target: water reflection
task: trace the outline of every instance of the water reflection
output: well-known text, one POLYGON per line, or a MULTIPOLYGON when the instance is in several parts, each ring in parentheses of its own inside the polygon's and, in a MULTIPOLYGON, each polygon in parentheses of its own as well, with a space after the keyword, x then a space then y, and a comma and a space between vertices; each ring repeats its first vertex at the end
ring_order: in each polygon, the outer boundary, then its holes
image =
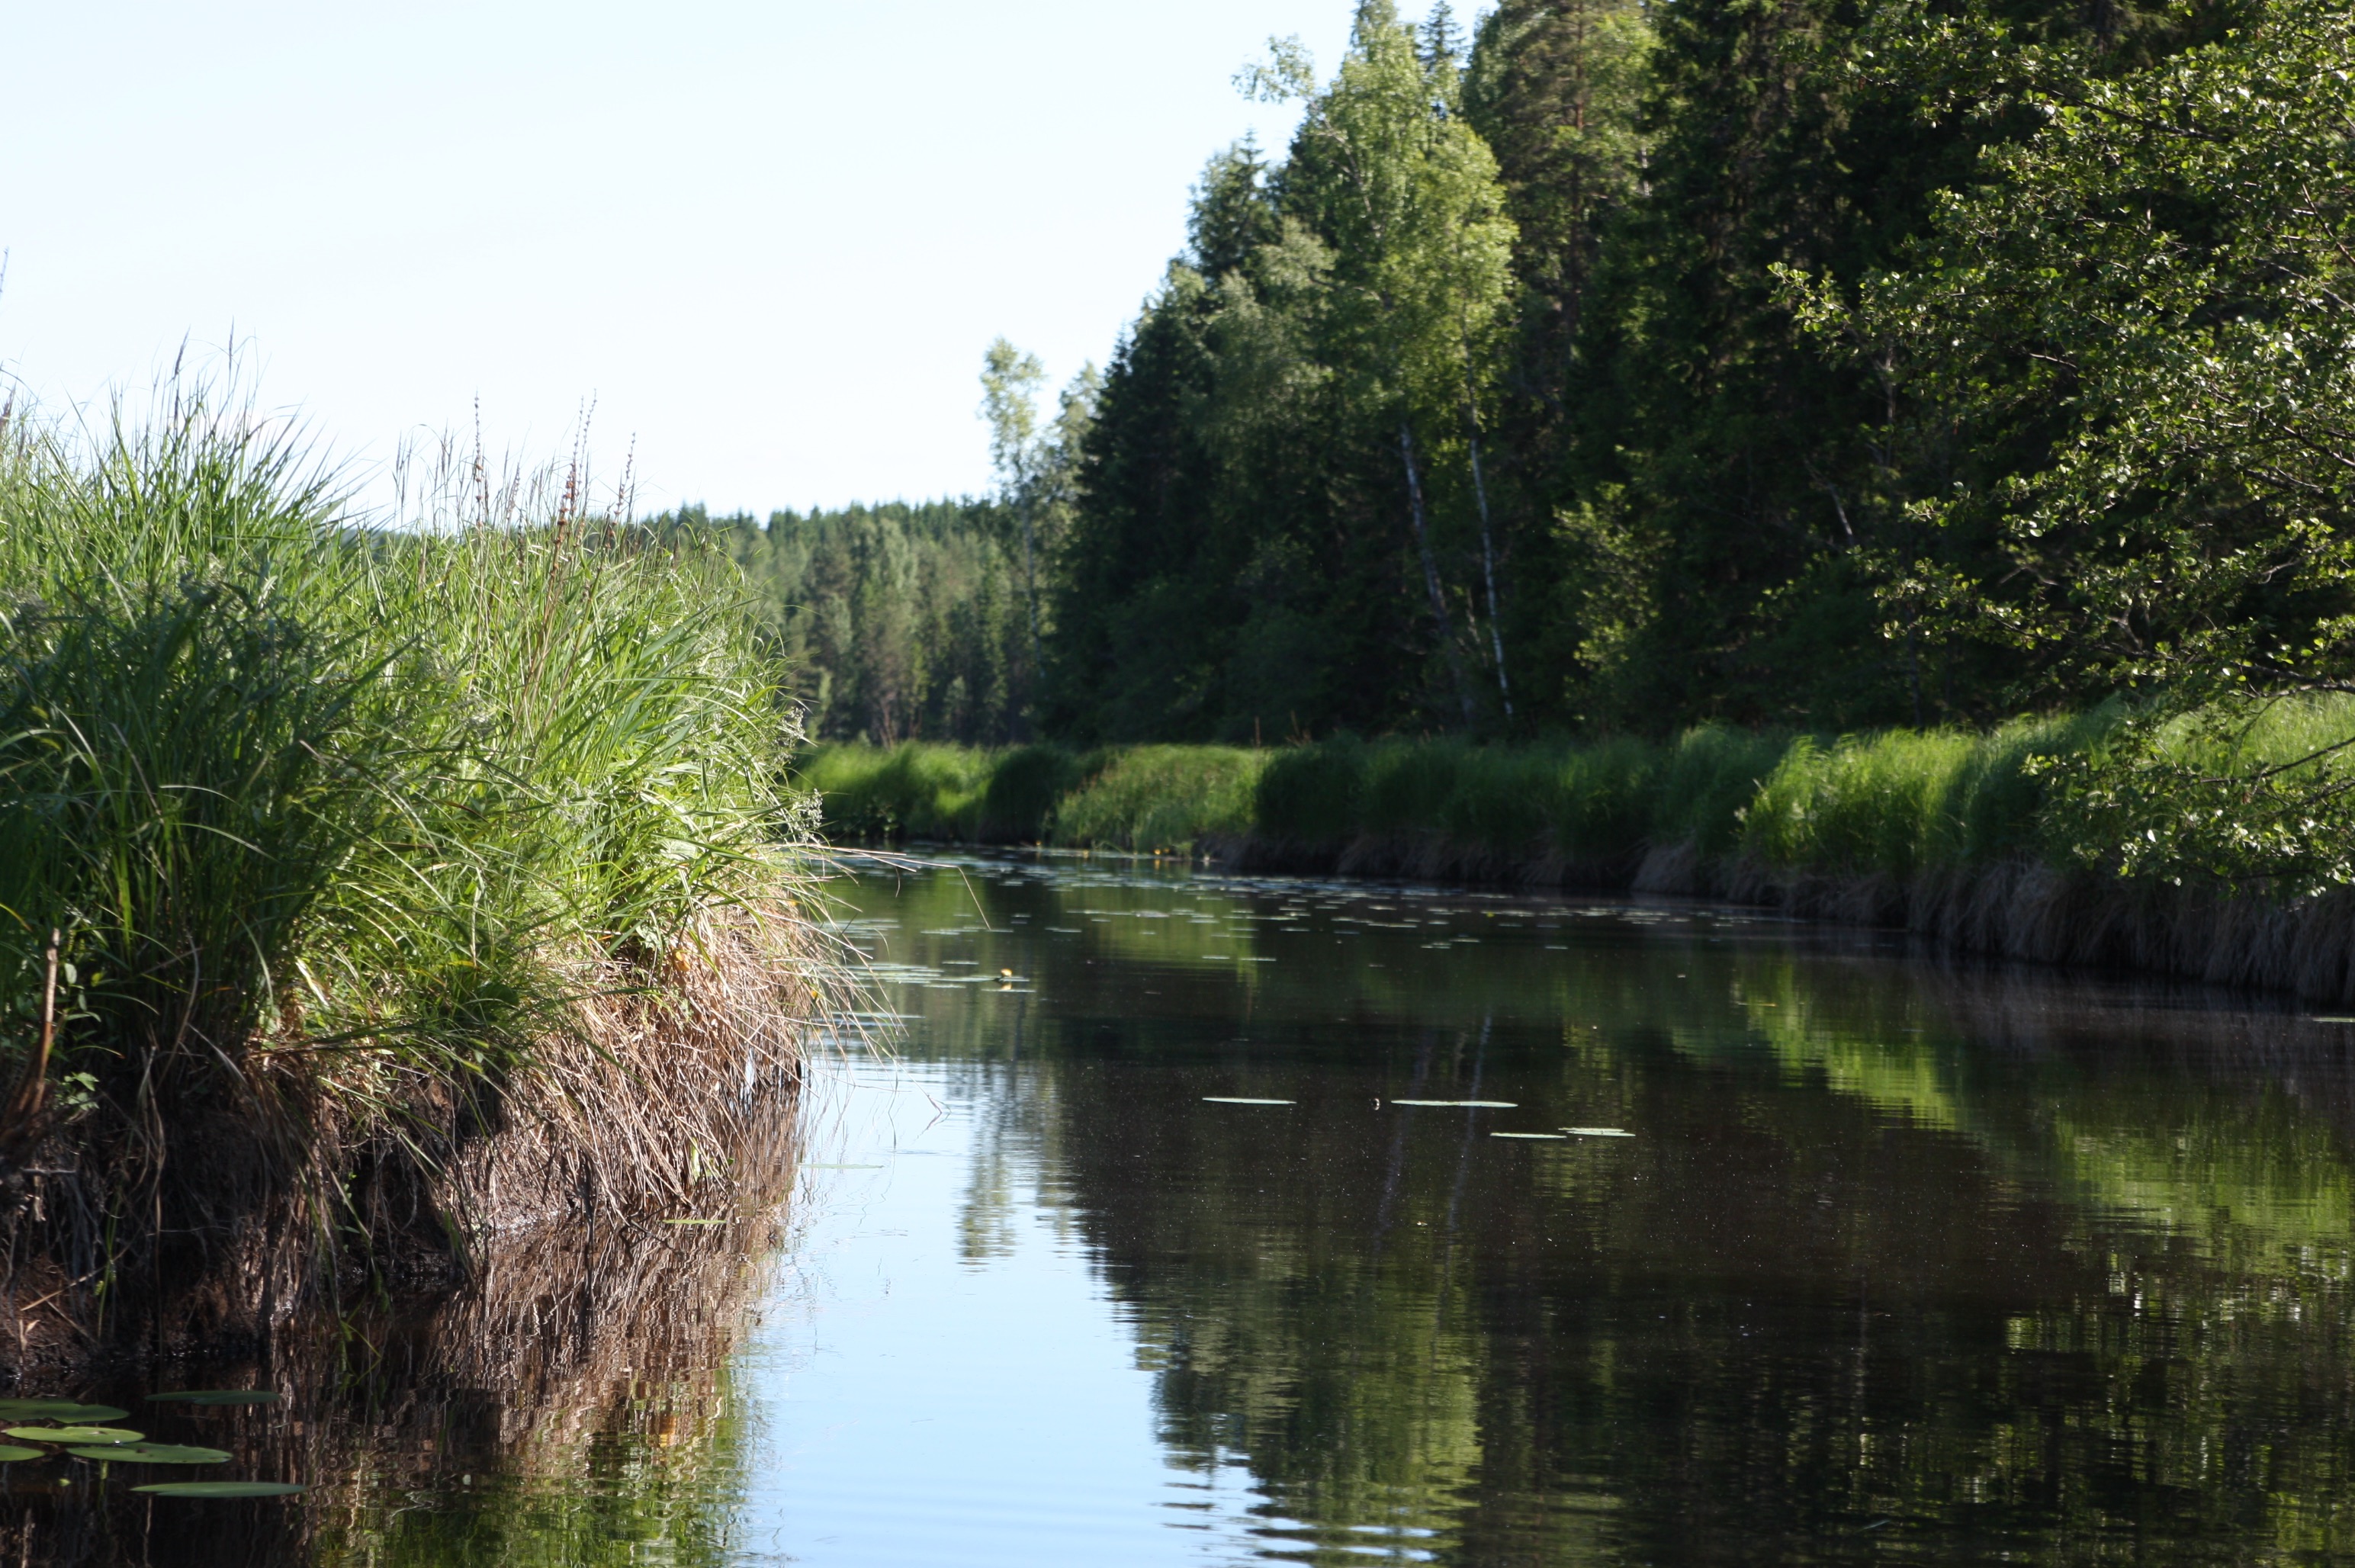
MULTIPOLYGON (((530 1261, 437 1325, 354 1328, 368 1354, 296 1357, 293 1405, 241 1437, 241 1458, 315 1480, 302 1508, 168 1513, 117 1497, 93 1507, 12 1475, 0 1560, 192 1563, 1449 1563, 2352 1562, 2355 1027, 2185 988, 1944 962, 1888 939, 1706 911, 1216 877, 1060 859, 970 861, 960 874, 872 875, 851 891, 845 923, 877 961, 882 1025, 904 1022, 896 1063, 846 1067, 816 1105, 792 1241, 750 1232, 591 1240, 596 1268, 530 1261)), ((157 1435, 229 1446, 224 1413, 194 1412, 157 1435)))
POLYGON ((1737 918, 1348 889, 1167 880, 1095 871, 995 880, 985 930, 953 880, 868 905, 924 1018, 915 1051, 958 1064, 954 1092, 998 1118, 1026 1118, 1036 1180, 1052 1187, 1135 1325, 1165 1445, 1183 1465, 1249 1467, 1275 1554, 1324 1563, 1382 1555, 1453 1562, 1988 1560, 2250 1561, 2350 1555, 2344 1505, 2355 1402, 2347 1367, 2350 1100, 2346 1028, 2185 992, 1941 964, 1877 943, 1737 918), (1494 1138, 1576 1125, 1628 1127, 1626 1140, 1494 1138), (1512 1111, 1399 1109, 1397 1098, 1494 1098, 1512 1111), (964 968, 1025 977, 1013 997, 960 980, 964 968), (1205 1104, 1203 1095, 1296 1100, 1291 1107, 1205 1104))
POLYGON ((363 1297, 336 1317, 309 1324, 260 1358, 165 1364, 82 1390, 131 1413, 127 1420, 154 1438, 229 1450, 231 1462, 195 1471, 53 1460, 0 1467, 0 1562, 69 1564, 600 1564, 660 1561, 687 1567, 737 1562, 735 1501, 741 1496, 749 1413, 730 1377, 751 1297, 763 1284, 797 1150, 786 1137, 762 1151, 774 1176, 754 1186, 753 1212, 727 1224, 689 1226, 620 1221, 578 1231, 489 1239, 473 1285, 430 1312, 363 1297), (310 1490, 293 1500, 192 1500, 137 1495, 137 1484, 222 1476, 300 1481, 310 1490), (151 1403, 151 1390, 205 1386, 279 1390, 272 1405, 206 1409, 151 1403))

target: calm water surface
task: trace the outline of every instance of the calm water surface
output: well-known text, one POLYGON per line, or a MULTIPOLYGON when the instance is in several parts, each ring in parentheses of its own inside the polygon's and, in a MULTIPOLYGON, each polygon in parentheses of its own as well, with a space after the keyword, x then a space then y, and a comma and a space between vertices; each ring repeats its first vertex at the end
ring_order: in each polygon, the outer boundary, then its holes
POLYGON ((2354 1025, 2189 989, 1939 962, 1887 939, 1814 931, 1734 912, 1186 874, 1061 859, 969 861, 961 873, 873 874, 850 893, 847 930, 873 959, 897 1060, 845 1056, 820 1076, 791 1232, 695 1375, 556 1386, 532 1409, 464 1413, 464 1390, 436 1394, 433 1457, 399 1466, 366 1446, 303 1506, 193 1504, 110 1550, 150 1561, 995 1564, 2355 1562, 2354 1025))

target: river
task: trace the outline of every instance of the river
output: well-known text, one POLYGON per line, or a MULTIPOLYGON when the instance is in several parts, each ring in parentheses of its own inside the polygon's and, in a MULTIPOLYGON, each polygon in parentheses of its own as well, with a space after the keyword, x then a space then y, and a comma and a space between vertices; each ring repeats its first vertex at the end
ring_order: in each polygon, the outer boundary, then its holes
POLYGON ((1945 960, 1888 935, 1803 926, 1741 910, 1231 876, 1121 860, 1003 857, 908 874, 872 865, 843 891, 842 928, 872 962, 877 1010, 813 1072, 803 1173, 783 1234, 698 1377, 572 1396, 595 1411, 538 1410, 547 1444, 446 1433, 436 1463, 327 1477, 303 1501, 178 1504, 212 1536, 147 1513, 140 1561, 236 1561, 917 1564, 1552 1564, 2355 1562, 2354 1023, 2193 987, 1945 960))

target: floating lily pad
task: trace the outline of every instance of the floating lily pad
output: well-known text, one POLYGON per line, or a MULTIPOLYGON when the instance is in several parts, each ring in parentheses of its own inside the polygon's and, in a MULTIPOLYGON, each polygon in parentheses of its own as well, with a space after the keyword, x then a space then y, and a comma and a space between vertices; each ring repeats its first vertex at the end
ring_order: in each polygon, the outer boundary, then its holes
POLYGON ((48 1456, 45 1450, 31 1447, 11 1445, 0 1445, 0 1463, 8 1463, 39 1459, 48 1456))
POLYGON ((234 1499, 283 1497, 299 1494, 308 1490, 304 1486, 288 1483, 223 1481, 153 1483, 133 1488, 133 1492, 157 1496, 206 1499, 234 1499))
POLYGON ((123 1419, 129 1412, 115 1407, 50 1399, 0 1399, 0 1421, 21 1422, 46 1420, 59 1423, 80 1423, 101 1422, 123 1419))
POLYGON ((22 1440, 64 1445, 105 1445, 143 1441, 144 1434, 128 1429, 84 1425, 48 1427, 23 1426, 5 1428, 5 1435, 22 1440))
POLYGON ((280 1395, 275 1390, 195 1390, 161 1392, 145 1396, 150 1403, 175 1403, 203 1406, 236 1406, 266 1404, 278 1402, 280 1395))
POLYGON ((208 1447, 141 1443, 99 1447, 78 1447, 68 1450, 73 1456, 85 1459, 119 1462, 174 1465, 225 1463, 233 1457, 229 1452, 208 1447))
POLYGON ((1494 1131, 1490 1136, 1497 1138, 1532 1140, 1551 1140, 1560 1141, 1565 1139, 1566 1135, 1561 1133, 1494 1131))
POLYGON ((1595 1137, 1633 1137, 1633 1134, 1624 1128, 1594 1126, 1572 1126, 1563 1128, 1564 1133, 1574 1136, 1595 1137))
POLYGON ((1396 1099, 1389 1103, 1396 1105, 1437 1108, 1486 1108, 1507 1109, 1518 1108, 1516 1103, 1484 1100, 1396 1099))
POLYGON ((1290 1105, 1297 1102, 1287 1099, 1259 1098, 1231 1096, 1203 1096, 1205 1103, 1253 1105, 1290 1105))

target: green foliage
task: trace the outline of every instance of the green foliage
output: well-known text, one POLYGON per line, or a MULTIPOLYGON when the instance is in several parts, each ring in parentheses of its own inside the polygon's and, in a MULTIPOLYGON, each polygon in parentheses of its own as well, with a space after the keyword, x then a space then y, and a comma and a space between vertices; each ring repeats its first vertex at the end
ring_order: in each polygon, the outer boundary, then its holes
POLYGON ((1892 391, 1881 431, 1905 536, 1892 542, 1883 603, 2011 671, 2017 698, 2091 701, 2122 689, 2145 697, 2102 749, 2062 770, 2093 859, 2129 875, 2266 880, 2293 891, 2349 880, 2355 825, 2341 754, 2355 730, 2315 726, 2334 707, 2296 709, 2308 751, 2249 767, 2285 697, 2355 690, 2355 551, 2349 543, 2355 468, 2354 161, 2345 132, 2355 99, 2345 68, 2355 29, 2343 7, 2279 0, 2250 9, 2236 30, 2112 71, 2093 44, 2037 41, 1979 12, 1942 23, 1901 8, 1886 19, 1901 69, 1949 84, 1941 112, 2025 121, 2030 133, 1988 147, 1969 187, 1939 198, 1931 229, 1895 271, 1870 273, 1850 293, 1820 277, 1794 281, 1812 325, 1855 357, 1874 358, 1892 391))
POLYGON ((978 835, 984 804, 993 786, 994 755, 986 751, 911 741, 886 750, 847 744, 818 746, 795 763, 796 781, 820 796, 823 827, 829 836, 839 839, 895 839, 905 837, 970 840, 978 835))
POLYGON ((975 502, 940 502, 813 512, 711 517, 699 507, 665 514, 647 526, 653 534, 731 556, 755 599, 763 636, 814 737, 890 745, 919 736, 967 743, 1003 743, 1023 729, 1031 699, 1024 595, 1018 560, 1007 554, 1003 510, 975 502))
POLYGON ((993 840, 1039 841, 1043 838, 1061 799, 1078 788, 1089 775, 1089 761, 1060 747, 1036 744, 1014 749, 995 759, 984 796, 978 837, 993 840))
POLYGON ((1061 393, 1055 417, 1042 423, 1036 404, 1039 365, 1000 339, 986 357, 984 410, 1002 484, 996 498, 883 506, 713 517, 699 505, 663 514, 645 526, 655 536, 725 551, 739 566, 756 601, 766 644, 780 661, 809 735, 829 741, 860 741, 889 747, 911 739, 996 746, 1031 735, 1040 698, 1040 637, 1052 625, 1045 586, 1057 570, 1072 508, 1078 449, 1093 416, 1099 376, 1087 366, 1061 393))
POLYGON ((1423 720, 1460 728, 1488 700, 1474 669, 1484 663, 1503 698, 1497 628, 1479 622, 1497 559, 1483 520, 1477 453, 1510 303, 1512 228, 1492 155, 1461 113, 1460 66, 1379 8, 1362 11, 1340 69, 1321 91, 1295 47, 1248 75, 1255 91, 1309 100, 1287 162, 1271 171, 1247 145, 1214 159, 1197 192, 1189 250, 1115 354, 1083 453, 1081 494, 1056 602, 1050 730, 1072 741, 1253 741, 1344 725, 1377 731, 1423 720))
POLYGON ((1183 849, 1210 836, 1240 837, 1252 827, 1254 787, 1269 754, 1259 751, 1209 747, 1145 746, 1116 753, 1076 792, 1057 805, 1052 832, 1057 843, 1105 846, 1132 850, 1183 849))
MULTIPOLYGON (((2284 894, 2355 880, 2355 725, 2318 699, 2355 693, 2355 112, 2345 9, 2313 0, 1684 5, 1504 0, 1463 58, 1449 17, 1416 33, 1388 5, 1360 5, 1346 57, 1322 83, 1296 43, 1279 45, 1242 84, 1306 102, 1281 160, 1243 144, 1213 159, 1195 192, 1187 251, 1124 336, 1091 417, 1057 448, 1064 455, 1039 618, 1040 731, 1069 745, 1286 743, 1265 780, 1263 829, 1273 838, 1331 846, 1364 832, 1463 837, 1497 853, 1543 837, 1559 854, 1605 857, 1678 824, 1678 837, 1713 856, 1753 852, 1889 869, 2029 846, 2126 878, 2267 887, 2284 894), (1295 754, 1295 742, 1346 734, 1455 737, 1455 748, 1337 741, 1331 754, 1295 754), (1575 736, 1543 767, 1471 743, 1575 736), (1810 745, 1785 759, 1787 735, 1920 731, 1913 739, 1810 745), (2021 715, 2094 714, 2083 724, 2006 724, 2021 715), (1740 813, 1783 766, 1762 822, 1740 813)), ((1009 346, 992 350, 992 405, 1007 488, 994 517, 1044 517, 1026 498, 1046 437, 1009 346)), ((1023 718, 820 720, 825 733, 997 741, 1027 737, 1023 718)))
MULTIPOLYGON (((1829 741, 1699 727, 1665 744, 1622 738, 1595 744, 1477 745, 1456 739, 1366 741, 1351 736, 1269 750, 1155 745, 1082 755, 1044 746, 998 752, 930 747, 820 747, 799 764, 800 780, 822 795, 828 828, 846 836, 1034 840, 1133 850, 1180 849, 1211 839, 1254 842, 1307 859, 1335 860, 1354 842, 1438 848, 1455 860, 1505 868, 1557 860, 1626 871, 1650 848, 1687 848, 1709 862, 1742 858, 1773 869, 1850 877, 1975 869, 2019 859, 2067 862, 2073 820, 2049 786, 2051 763, 2104 744, 2119 721, 2106 710, 2077 720, 2017 722, 1988 733, 1886 731, 1829 741)), ((2266 756, 2291 754, 2324 716, 2303 727, 2284 720, 2263 737, 2266 756)), ((2210 766, 2186 734, 2176 754, 2210 766)))
POLYGON ((463 484, 435 491, 450 508, 410 531, 372 534, 345 524, 334 483, 289 434, 232 395, 183 382, 142 422, 122 414, 89 438, 21 430, 0 471, 0 997, 12 1053, 31 1039, 49 931, 63 932, 68 1019, 50 1070, 63 1111, 119 1117, 149 1162, 161 1162, 173 1128, 304 1079, 357 1126, 375 1126, 428 1083, 457 1088, 518 1066, 591 976, 650 976, 715 908, 773 895, 801 824, 781 767, 792 734, 732 571, 684 541, 663 547, 589 512, 581 473, 488 496, 463 484))

